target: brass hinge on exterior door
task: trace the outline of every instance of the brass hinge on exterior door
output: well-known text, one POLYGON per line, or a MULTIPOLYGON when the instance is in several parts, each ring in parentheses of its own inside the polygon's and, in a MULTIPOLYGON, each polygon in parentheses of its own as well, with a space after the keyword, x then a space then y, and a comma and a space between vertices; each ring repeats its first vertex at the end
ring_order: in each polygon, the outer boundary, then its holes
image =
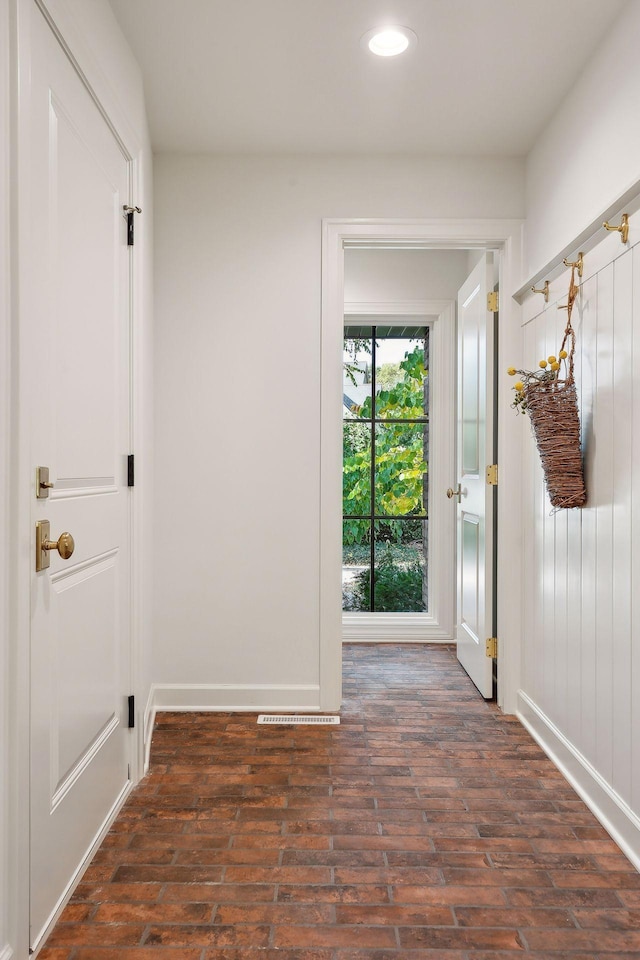
POLYGON ((495 313, 499 312, 499 294, 496 290, 487 294, 487 307, 488 311, 495 313))
POLYGON ((487 485, 498 486, 498 464, 492 464, 487 466, 486 471, 486 481, 487 485))
POLYGON ((496 637, 486 638, 486 656, 490 658, 497 658, 498 648, 498 640, 496 637))

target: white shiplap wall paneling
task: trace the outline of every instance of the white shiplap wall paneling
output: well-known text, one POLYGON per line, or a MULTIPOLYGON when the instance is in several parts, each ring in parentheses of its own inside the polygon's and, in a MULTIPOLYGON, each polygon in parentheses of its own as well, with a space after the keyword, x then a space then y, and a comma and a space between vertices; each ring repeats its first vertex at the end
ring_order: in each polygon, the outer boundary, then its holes
MULTIPOLYGON (((582 511, 578 510, 567 511, 567 619, 566 623, 567 643, 566 728, 569 739, 579 738, 581 725, 581 686, 582 652, 581 634, 582 624, 582 590, 581 567, 582 537, 582 511)), ((571 321, 577 337, 574 367, 578 397, 582 397, 583 393, 582 383, 583 379, 582 368, 583 353, 582 332, 583 310, 580 296, 575 305, 571 321)), ((563 318, 566 312, 562 311, 563 318)))
POLYGON ((588 761, 595 765, 596 761, 595 671, 596 627, 596 513, 593 507, 595 501, 594 478, 595 447, 594 432, 594 422, 596 410, 596 367, 594 361, 596 354, 597 279, 592 277, 583 284, 580 296, 580 325, 577 332, 581 356, 581 385, 580 396, 585 478, 589 501, 586 509, 580 511, 582 531, 582 553, 578 559, 582 581, 581 610, 580 707, 580 732, 577 740, 572 742, 581 744, 582 752, 588 761))
MULTIPOLYGON (((524 574, 523 605, 523 677, 530 683, 530 689, 538 694, 540 689, 539 676, 539 653, 530 641, 531 635, 537 635, 541 627, 537 593, 531 586, 538 580, 541 560, 542 535, 535 522, 540 485, 532 449, 533 444, 528 425, 525 421, 521 426, 524 434, 522 463, 524 520, 523 539, 525 554, 523 566, 524 574)), ((535 354, 535 323, 531 323, 524 328, 523 356, 529 361, 535 354)))
POLYGON ((614 427, 613 404, 613 344, 614 268, 612 263, 600 271, 597 280, 597 401, 593 435, 594 451, 594 480, 593 505, 596 515, 596 697, 594 705, 597 725, 596 734, 596 767, 608 783, 612 783, 612 695, 613 673, 612 667, 613 585, 613 437, 614 427))
POLYGON ((632 276, 633 252, 629 251, 614 262, 613 361, 613 385, 612 398, 614 425, 613 436, 613 505, 613 591, 612 602, 613 616, 611 642, 612 680, 612 782, 617 792, 627 804, 631 802, 631 670, 631 533, 632 527, 631 494, 633 426, 631 415, 633 399, 632 364, 633 345, 632 312, 633 299, 632 276), (617 669, 617 664, 626 664, 628 668, 624 671, 617 669))
MULTIPOLYGON (((555 613, 555 589, 556 585, 555 566, 555 539, 556 515, 551 509, 546 494, 543 494, 542 505, 543 513, 542 518, 543 539, 542 562, 542 634, 544 646, 543 661, 543 693, 545 702, 555 702, 555 690, 557 679, 555 661, 557 649, 556 644, 555 613)), ((537 354, 533 365, 537 366, 539 360, 549 355, 555 348, 556 333, 559 323, 559 312, 553 308, 545 310, 539 333, 537 354)))
MULTIPOLYGON (((640 503, 640 386, 640 341, 640 246, 622 250, 608 239, 590 253, 591 269, 586 269, 572 320, 578 337, 575 368, 580 403, 588 502, 585 509, 553 512, 546 494, 537 449, 526 424, 523 436, 523 516, 526 556, 523 599, 524 628, 523 691, 543 717, 566 740, 594 781, 604 782, 631 823, 640 824, 640 724, 640 632, 633 627, 640 614, 640 512, 633 513, 632 503, 640 503)), ((568 273, 554 285, 555 296, 547 306, 539 297, 537 314, 524 310, 523 343, 524 366, 532 369, 543 356, 558 352, 567 315, 557 305, 566 302, 568 273)))
MULTIPOLYGON (((523 612, 525 641, 523 655, 523 691, 550 724, 560 732, 596 779, 601 778, 633 821, 640 813, 640 641, 634 638, 636 604, 640 604, 640 512, 633 513, 632 503, 640 503, 640 387, 640 339, 640 305, 640 247, 620 250, 608 239, 591 253, 592 269, 583 281, 572 319, 578 340, 575 367, 580 402, 588 502, 584 510, 552 511, 546 492, 537 450, 526 424, 523 434, 523 501, 526 555, 523 612)), ((523 329, 523 366, 533 368, 542 357, 559 350, 567 313, 556 308, 566 300, 566 288, 534 316, 525 314, 523 329)))

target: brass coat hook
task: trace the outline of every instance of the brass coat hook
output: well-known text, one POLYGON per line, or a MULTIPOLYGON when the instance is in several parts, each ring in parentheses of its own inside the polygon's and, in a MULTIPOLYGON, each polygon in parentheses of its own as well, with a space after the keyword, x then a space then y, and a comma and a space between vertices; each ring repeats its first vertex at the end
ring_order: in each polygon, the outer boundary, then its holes
POLYGON ((629 214, 623 213, 621 219, 621 225, 610 225, 607 221, 603 222, 603 227, 608 231, 618 231, 621 235, 621 241, 624 245, 628 242, 629 230, 629 214))
POLYGON ((545 302, 548 303, 549 299, 549 281, 547 280, 544 284, 543 288, 537 288, 534 286, 530 287, 532 293, 539 293, 543 294, 545 302))
POLYGON ((583 275, 584 263, 584 256, 583 252, 579 252, 577 261, 571 262, 565 258, 563 261, 564 265, 568 267, 573 267, 577 268, 578 276, 581 279, 583 275))

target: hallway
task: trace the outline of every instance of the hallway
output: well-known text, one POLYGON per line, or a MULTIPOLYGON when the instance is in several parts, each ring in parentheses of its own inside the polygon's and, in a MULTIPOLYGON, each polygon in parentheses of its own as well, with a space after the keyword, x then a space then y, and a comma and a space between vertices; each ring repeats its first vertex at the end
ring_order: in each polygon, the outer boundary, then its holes
POLYGON ((582 960, 640 957, 640 876, 517 720, 482 700, 457 663, 452 645, 349 645, 344 648, 345 688, 341 727, 264 727, 248 714, 158 714, 150 773, 132 794, 40 954, 41 960, 412 960, 485 960, 525 956, 582 960))

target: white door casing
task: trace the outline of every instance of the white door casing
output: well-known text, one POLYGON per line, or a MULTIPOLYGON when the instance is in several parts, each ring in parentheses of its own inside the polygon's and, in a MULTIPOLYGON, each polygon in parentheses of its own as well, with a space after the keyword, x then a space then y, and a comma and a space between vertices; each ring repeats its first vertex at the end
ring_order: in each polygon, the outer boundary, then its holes
POLYGON ((453 498, 456 504, 457 552, 457 596, 456 629, 458 659, 485 698, 493 696, 492 659, 486 655, 485 641, 493 633, 493 591, 494 557, 493 514, 494 487, 487 484, 486 467, 492 463, 494 446, 493 395, 494 314, 487 309, 487 294, 493 287, 493 270, 486 253, 460 289, 458 296, 458 397, 457 430, 458 496, 453 498))
MULTIPOLYGON (((341 388, 344 311, 344 249, 346 245, 369 243, 441 249, 489 249, 499 251, 500 286, 503 291, 513 290, 520 277, 522 220, 325 219, 323 224, 322 269, 320 553, 320 709, 334 710, 340 707, 342 662, 341 577, 342 444, 341 440, 342 408, 341 388)), ((516 450, 520 437, 519 426, 507 404, 500 404, 498 414, 498 449, 501 464, 501 494, 498 503, 498 578, 502 588, 497 599, 497 623, 501 641, 500 668, 498 679, 498 703, 508 714, 516 710, 520 665, 518 638, 520 634, 521 551, 518 534, 508 520, 519 512, 521 478, 517 458, 500 456, 502 452, 516 450)), ((520 348, 519 305, 505 294, 501 308, 501 334, 499 342, 499 368, 505 368, 518 357, 520 348)))
POLYGON ((127 486, 127 454, 130 449, 130 256, 123 207, 130 195, 130 161, 48 24, 34 6, 31 25, 32 60, 29 117, 26 132, 25 209, 20 276, 30 411, 29 445, 33 470, 31 501, 32 550, 28 560, 31 571, 31 944, 36 946, 106 821, 128 788, 131 735, 127 728, 127 695, 130 691, 130 496, 127 486), (49 569, 35 573, 35 523, 50 520, 52 541, 66 530, 75 538, 75 553, 65 562, 53 550, 49 569), (35 467, 49 466, 54 487, 47 499, 36 499, 35 467))

